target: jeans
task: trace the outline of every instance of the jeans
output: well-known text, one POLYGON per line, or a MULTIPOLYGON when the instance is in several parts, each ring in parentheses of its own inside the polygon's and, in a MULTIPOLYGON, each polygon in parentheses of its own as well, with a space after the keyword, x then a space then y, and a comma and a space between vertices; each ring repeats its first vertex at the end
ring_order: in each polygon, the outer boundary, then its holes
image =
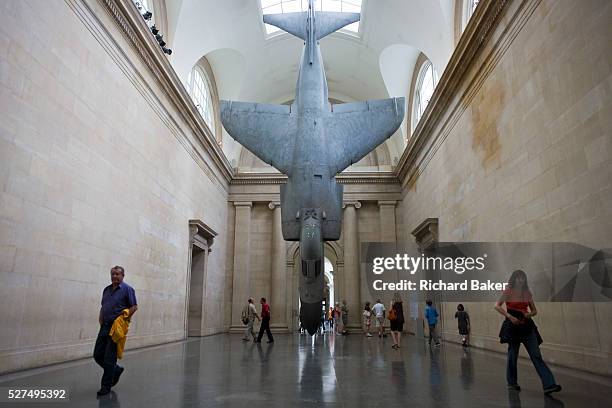
POLYGON ((250 340, 249 335, 252 336, 253 339, 255 339, 255 334, 253 328, 254 324, 254 320, 253 318, 249 318, 249 319, 246 326, 244 334, 243 339, 248 340, 250 340))
POLYGON ((114 378, 116 370, 119 370, 120 366, 116 364, 117 362, 117 345, 108 334, 112 326, 112 322, 104 322, 100 328, 96 341, 93 354, 96 363, 102 367, 104 371, 101 381, 101 388, 111 388, 114 378))
POLYGON ((262 318, 261 323, 259 334, 258 333, 257 341, 261 341, 264 331, 266 332, 268 339, 269 342, 273 342, 274 340, 271 332, 269 327, 270 319, 269 317, 266 317, 262 318))
MULTIPOLYGON (((532 331, 526 339, 522 343, 525 347, 538 374, 542 382, 543 388, 546 388, 556 384, 554 376, 546 364, 543 360, 538 343, 535 331, 532 331)), ((507 381, 508 385, 516 385, 518 380, 517 377, 517 362, 519 354, 520 343, 509 343, 508 346, 507 369, 507 381)))

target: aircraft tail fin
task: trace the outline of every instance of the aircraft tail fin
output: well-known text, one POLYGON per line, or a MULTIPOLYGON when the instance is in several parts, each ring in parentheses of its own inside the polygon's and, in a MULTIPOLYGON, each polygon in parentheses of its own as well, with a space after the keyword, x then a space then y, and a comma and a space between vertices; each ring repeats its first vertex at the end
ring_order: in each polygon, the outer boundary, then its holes
POLYGON ((264 23, 275 26, 305 41, 307 40, 307 24, 308 12, 297 12, 295 13, 273 14, 268 14, 263 16, 264 23))
MULTIPOLYGON (((264 23, 275 26, 305 41, 308 41, 309 21, 309 12, 294 12, 296 13, 273 14, 268 14, 263 16, 264 23)), ((315 25, 314 23, 315 40, 319 40, 336 31, 348 25, 360 21, 360 13, 326 12, 315 12, 314 17, 315 25)))

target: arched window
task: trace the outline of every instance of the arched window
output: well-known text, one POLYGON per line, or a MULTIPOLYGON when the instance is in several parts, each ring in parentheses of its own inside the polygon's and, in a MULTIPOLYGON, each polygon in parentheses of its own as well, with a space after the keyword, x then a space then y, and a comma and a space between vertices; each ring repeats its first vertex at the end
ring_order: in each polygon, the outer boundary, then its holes
POLYGON ((201 68, 197 66, 195 66, 189 75, 187 81, 188 91, 195 105, 214 136, 215 134, 214 109, 210 83, 207 76, 201 68))
POLYGON ((432 63, 428 59, 421 67, 417 78, 413 100, 412 123, 412 130, 414 131, 426 108, 432 96, 437 83, 437 75, 432 63))
POLYGON ((475 10, 479 3, 479 0, 464 0, 463 20, 462 25, 462 31, 464 30, 473 14, 475 10))

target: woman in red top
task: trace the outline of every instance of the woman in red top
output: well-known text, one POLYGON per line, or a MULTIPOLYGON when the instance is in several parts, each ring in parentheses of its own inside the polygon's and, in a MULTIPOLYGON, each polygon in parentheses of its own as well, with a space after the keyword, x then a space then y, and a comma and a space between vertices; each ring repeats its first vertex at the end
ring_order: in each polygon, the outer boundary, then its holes
POLYGON ((515 269, 508 282, 507 289, 503 291, 501 298, 497 302, 494 309, 507 318, 500 333, 501 342, 508 342, 507 373, 506 372, 508 386, 510 390, 520 391, 520 387, 517 382, 517 361, 519 353, 520 343, 524 345, 541 380, 545 394, 561 391, 561 386, 556 384, 554 376, 544 361, 540 352, 537 328, 531 318, 537 314, 537 310, 527 283, 527 277, 524 271, 515 269), (506 310, 502 307, 505 302, 506 310))

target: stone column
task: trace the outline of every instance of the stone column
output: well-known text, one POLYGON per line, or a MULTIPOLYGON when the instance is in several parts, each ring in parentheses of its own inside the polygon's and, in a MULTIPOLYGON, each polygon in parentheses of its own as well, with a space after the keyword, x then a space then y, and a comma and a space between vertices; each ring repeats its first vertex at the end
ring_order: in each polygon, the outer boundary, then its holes
POLYGON ((361 311, 360 299, 361 299, 360 293, 361 279, 359 256, 359 240, 357 214, 356 210, 361 207, 361 203, 357 201, 344 203, 343 230, 344 254, 344 289, 337 301, 346 300, 349 308, 349 316, 348 325, 351 327, 360 327, 361 311))
POLYGON ((380 222, 380 242, 397 242, 396 233, 396 222, 395 211, 396 201, 378 201, 380 222))
POLYGON ((234 202, 235 212, 234 248, 233 261, 233 277, 232 300, 232 315, 230 332, 244 332, 244 327, 241 321, 241 312, 249 297, 254 296, 250 291, 251 286, 250 277, 250 238, 251 216, 252 202, 234 202))
POLYGON ((270 306, 271 304, 271 328, 276 332, 288 332, 286 307, 287 299, 286 249, 286 243, 282 234, 281 209, 279 202, 270 202, 268 206, 273 212, 272 247, 271 280, 270 284, 271 292, 270 306))

